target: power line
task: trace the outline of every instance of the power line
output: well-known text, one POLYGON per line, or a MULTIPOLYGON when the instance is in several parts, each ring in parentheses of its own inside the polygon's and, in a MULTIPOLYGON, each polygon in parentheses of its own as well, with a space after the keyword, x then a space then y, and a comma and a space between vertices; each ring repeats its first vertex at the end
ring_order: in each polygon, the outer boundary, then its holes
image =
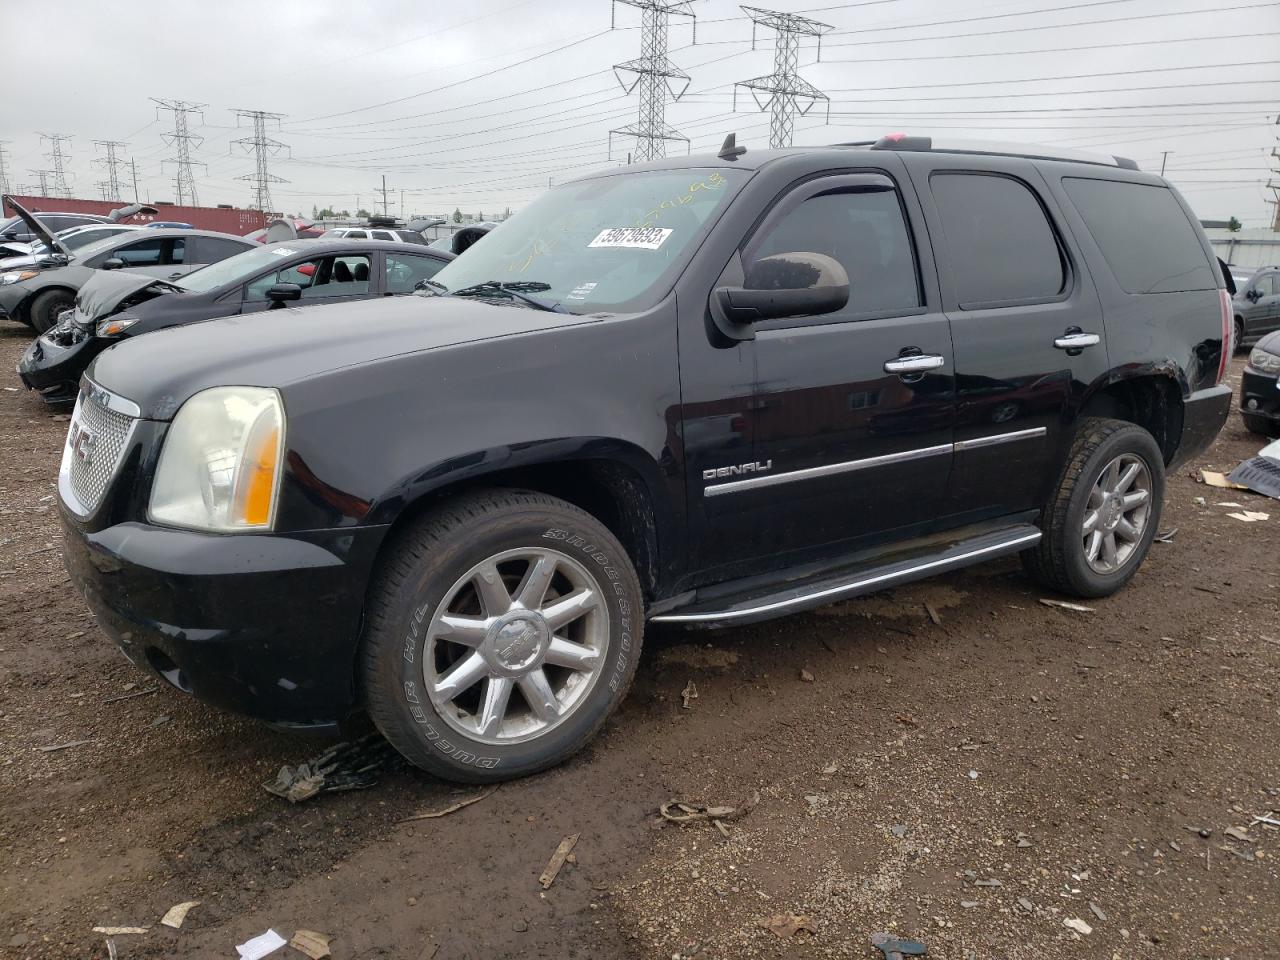
POLYGON ((103 158, 97 158, 93 162, 103 165, 107 173, 107 180, 98 184, 105 192, 103 199, 122 200, 118 169, 125 162, 116 154, 117 148, 123 148, 128 146, 127 142, 106 140, 94 140, 94 145, 105 149, 107 155, 103 158))
POLYGON ((668 94, 673 102, 680 99, 689 86, 690 77, 670 60, 668 53, 669 18, 673 15, 689 16, 694 25, 696 43, 696 15, 690 7, 692 0, 613 0, 611 10, 616 12, 617 3, 638 8, 642 12, 641 57, 614 65, 613 70, 626 95, 639 88, 638 117, 636 123, 609 130, 610 143, 613 133, 636 138, 635 155, 641 161, 666 157, 666 141, 681 141, 687 144, 689 140, 664 121, 668 94), (635 74, 635 79, 628 85, 617 75, 619 71, 635 74), (673 81, 684 81, 677 91, 673 81))
POLYGON ((237 123, 240 118, 252 119, 254 128, 254 135, 232 141, 232 145, 240 145, 245 149, 253 148, 256 165, 255 172, 236 178, 254 182, 254 199, 250 207, 266 212, 273 212, 270 194, 270 183, 285 183, 290 182, 268 172, 268 158, 289 149, 287 145, 268 136, 266 132, 267 121, 275 121, 277 125, 285 115, 257 110, 236 109, 237 123))
POLYGON ((164 159, 161 165, 170 162, 178 164, 175 182, 175 192, 178 205, 198 206, 198 200, 195 183, 191 168, 190 147, 193 142, 197 147, 204 142, 204 137, 188 132, 188 114, 199 113, 203 121, 202 108, 207 105, 177 100, 166 100, 158 98, 151 98, 157 105, 157 116, 160 110, 168 110, 174 113, 174 129, 172 133, 162 135, 162 140, 176 149, 176 157, 164 159))
MULTIPOLYGON (((41 143, 48 141, 51 145, 50 152, 44 155, 52 162, 53 186, 54 195, 63 199, 71 199, 71 193, 67 181, 65 169, 66 157, 63 152, 62 143, 69 143, 72 137, 68 135, 62 135, 39 133, 41 143)), ((42 177, 41 182, 43 190, 46 181, 42 177)))
POLYGON ((826 94, 799 76, 797 72, 800 37, 805 36, 818 38, 818 59, 821 55, 821 36, 832 29, 831 25, 796 15, 743 5, 741 9, 752 19, 752 50, 756 49, 756 27, 765 26, 777 31, 773 74, 733 84, 735 106, 738 86, 748 89, 760 110, 770 110, 770 146, 776 148, 791 147, 796 113, 804 117, 818 101, 830 102, 826 94), (761 93, 769 94, 764 100, 759 99, 761 93))

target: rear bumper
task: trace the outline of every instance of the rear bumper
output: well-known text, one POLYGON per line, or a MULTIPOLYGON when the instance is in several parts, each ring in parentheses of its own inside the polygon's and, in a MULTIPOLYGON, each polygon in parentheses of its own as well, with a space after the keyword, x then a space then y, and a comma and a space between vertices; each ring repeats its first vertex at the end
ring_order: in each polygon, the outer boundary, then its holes
POLYGON ((1188 462, 1208 448, 1226 422, 1231 406, 1231 389, 1226 383, 1218 386, 1194 392, 1184 400, 1182 430, 1179 445, 1169 465, 1171 470, 1188 462))
POLYGON ((63 511, 64 557, 68 571, 104 630, 134 664, 158 675, 175 687, 213 705, 286 727, 334 726, 357 709, 355 662, 366 587, 386 527, 309 532, 293 535, 217 535, 168 529, 130 521, 90 533, 63 511))
POLYGON ((71 345, 61 345, 45 334, 34 340, 17 363, 16 370, 24 384, 31 389, 42 391, 49 401, 74 400, 80 378, 93 358, 105 348, 101 340, 91 336, 71 345))
POLYGON ((1280 422, 1280 378, 1275 374, 1266 374, 1246 365, 1241 378, 1240 409, 1243 414, 1268 420, 1280 422))

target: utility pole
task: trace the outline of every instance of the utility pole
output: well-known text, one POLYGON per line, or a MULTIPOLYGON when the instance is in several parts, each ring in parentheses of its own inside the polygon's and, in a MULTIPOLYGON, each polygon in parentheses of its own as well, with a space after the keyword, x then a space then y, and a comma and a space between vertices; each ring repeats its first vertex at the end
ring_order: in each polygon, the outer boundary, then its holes
POLYGON ((48 189, 48 178, 52 171, 41 169, 29 169, 28 172, 37 176, 39 187, 39 195, 46 198, 49 196, 48 189))
POLYGON ((94 159, 94 163, 103 165, 107 173, 107 180, 100 184, 107 192, 103 199, 122 200, 119 173, 118 168, 123 165, 123 159, 117 155, 117 148, 127 147, 127 143, 117 141, 101 140, 94 140, 93 144, 106 150, 106 157, 94 159))
POLYGON ((830 25, 797 15, 741 5, 741 10, 753 20, 753 49, 755 49, 757 26, 770 27, 777 32, 773 74, 735 83, 734 88, 734 108, 736 112, 737 87, 748 88, 760 111, 769 110, 771 116, 770 129, 770 148, 783 148, 792 146, 795 115, 805 116, 820 100, 830 104, 828 96, 800 77, 797 72, 800 38, 806 36, 818 38, 818 54, 820 59, 821 35, 832 29, 830 25))
MULTIPOLYGON (((1274 183, 1269 177, 1267 187, 1273 192, 1273 199, 1269 203, 1273 206, 1274 210, 1272 221, 1272 230, 1280 233, 1280 184, 1274 183)), ((1271 153, 1273 160, 1272 172, 1280 176, 1280 148, 1274 146, 1271 153)), ((1275 123, 1280 127, 1280 114, 1278 114, 1275 123)))
POLYGON ((1167 160, 1168 155, 1173 151, 1166 150, 1162 152, 1162 161, 1161 165, 1160 176, 1164 177, 1167 160))
POLYGON ((280 119, 285 115, 258 110, 234 109, 238 125, 241 118, 252 120, 254 131, 253 136, 232 141, 232 146, 239 145, 247 152, 251 147, 255 156, 255 173, 237 177, 253 183, 253 200, 250 207, 267 213, 273 212, 270 190, 271 183, 288 183, 289 181, 268 172, 268 158, 289 149, 287 145, 267 136, 266 127, 268 121, 274 121, 278 128, 280 119))
POLYGON ((63 199, 71 199, 71 193, 66 179, 65 164, 66 158, 62 148, 63 143, 69 143, 72 138, 66 135, 40 133, 41 142, 48 141, 51 145, 50 152, 44 155, 52 162, 53 186, 53 191, 55 195, 63 199))
POLYGON ((132 175, 134 198, 135 196, 135 203, 139 203, 138 182, 137 177, 136 162, 136 158, 131 158, 130 163, 132 175))
POLYGON ((387 190, 385 173, 382 176, 382 185, 381 189, 383 210, 384 216, 388 216, 388 212, 387 190))
POLYGON ((628 95, 639 88, 639 108, 637 122, 610 131, 610 155, 612 134, 634 137, 636 141, 635 155, 641 160, 665 158, 667 141, 679 141, 688 144, 688 139, 665 122, 665 106, 669 97, 672 102, 679 101, 688 88, 691 78, 668 58, 669 19, 672 15, 689 16, 694 26, 694 40, 696 44, 696 14, 691 8, 692 0, 613 0, 612 12, 616 15, 616 5, 620 3, 640 9, 642 13, 641 57, 614 65, 613 70, 623 90, 628 95), (619 75, 619 71, 635 74, 629 85, 619 75))
POLYGON ((164 141, 175 148, 176 156, 163 160, 161 164, 170 162, 178 164, 175 188, 177 204, 195 206, 199 204, 193 175, 190 154, 191 144, 199 147, 205 139, 188 131, 188 114, 198 113, 203 123, 202 108, 207 105, 178 100, 166 100, 158 98, 151 98, 157 105, 157 118, 160 110, 170 110, 174 115, 174 129, 172 133, 161 135, 164 141))
POLYGON ((7 194, 12 192, 9 180, 5 145, 11 141, 0 141, 0 193, 7 194))

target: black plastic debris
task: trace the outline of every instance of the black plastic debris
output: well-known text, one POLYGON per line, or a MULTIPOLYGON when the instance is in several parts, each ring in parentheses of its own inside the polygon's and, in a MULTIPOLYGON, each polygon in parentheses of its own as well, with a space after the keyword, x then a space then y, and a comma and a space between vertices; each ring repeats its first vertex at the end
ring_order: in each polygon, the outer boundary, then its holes
POLYGON ((310 760, 293 767, 286 765, 282 767, 276 778, 263 784, 268 792, 294 803, 301 802, 322 793, 367 789, 377 784, 379 773, 404 765, 402 758, 381 735, 374 733, 351 742, 337 744, 310 760))

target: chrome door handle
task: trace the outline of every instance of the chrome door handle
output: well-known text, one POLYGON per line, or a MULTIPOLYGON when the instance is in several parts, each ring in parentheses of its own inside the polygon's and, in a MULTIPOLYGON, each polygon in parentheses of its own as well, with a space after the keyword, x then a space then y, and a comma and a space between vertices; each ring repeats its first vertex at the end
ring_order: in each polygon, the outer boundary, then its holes
POLYGON ((920 373, 940 368, 945 365, 945 357, 938 355, 917 354, 899 357, 885 362, 883 368, 885 372, 898 375, 920 373))
POLYGON ((1054 346, 1059 349, 1066 350, 1076 350, 1100 344, 1100 335, 1093 333, 1078 332, 1076 333, 1069 333, 1055 339, 1054 346))

